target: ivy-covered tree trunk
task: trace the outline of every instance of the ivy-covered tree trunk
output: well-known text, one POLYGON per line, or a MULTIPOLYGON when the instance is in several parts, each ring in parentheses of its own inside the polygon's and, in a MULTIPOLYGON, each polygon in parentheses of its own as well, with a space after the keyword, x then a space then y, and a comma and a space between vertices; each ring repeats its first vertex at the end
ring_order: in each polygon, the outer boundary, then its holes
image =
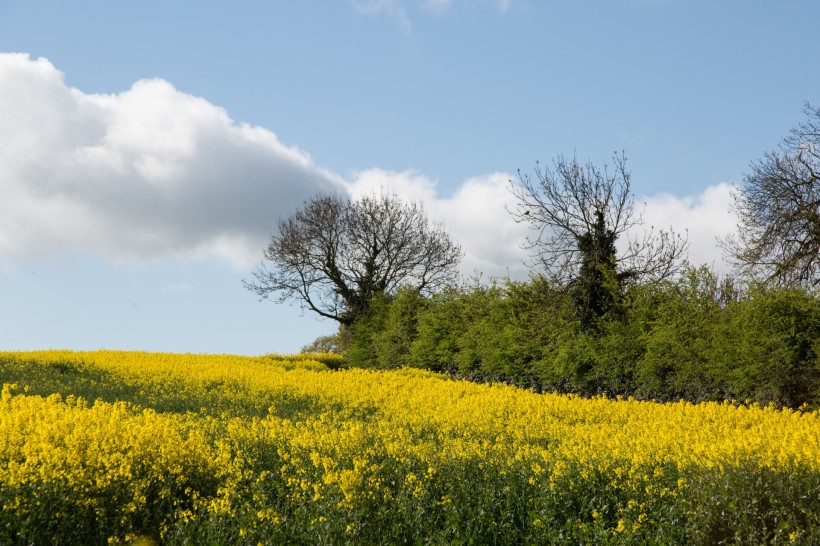
POLYGON ((635 212, 633 198, 630 192, 630 174, 626 169, 626 156, 615 154, 613 169, 605 165, 602 170, 589 163, 582 165, 574 158, 570 160, 560 156, 553 161, 553 168, 536 166, 534 177, 519 171, 519 181, 510 181, 510 188, 517 205, 510 211, 515 221, 528 223, 532 233, 522 246, 530 251, 535 263, 543 267, 548 278, 558 286, 566 287, 572 299, 577 317, 587 332, 594 333, 596 320, 616 308, 623 287, 629 281, 658 283, 675 275, 682 267, 688 244, 686 238, 669 231, 651 229, 632 231, 643 224, 641 214, 635 212), (615 241, 624 240, 620 253, 616 252, 615 241))
POLYGON ((581 260, 578 276, 575 280, 572 293, 575 310, 584 330, 589 332, 594 330, 598 319, 615 307, 620 289, 619 278, 615 270, 616 260, 615 240, 617 236, 613 230, 607 229, 603 210, 595 210, 595 221, 591 230, 579 237, 577 242, 581 260))

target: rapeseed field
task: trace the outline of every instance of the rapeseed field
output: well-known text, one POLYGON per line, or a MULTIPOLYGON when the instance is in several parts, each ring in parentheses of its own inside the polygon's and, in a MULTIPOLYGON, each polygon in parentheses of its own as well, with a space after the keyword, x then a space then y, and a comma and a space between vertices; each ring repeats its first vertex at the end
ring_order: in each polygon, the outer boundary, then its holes
POLYGON ((392 371, 339 369, 339 357, 327 354, 253 357, 96 351, 0 352, 0 544, 579 544, 820 544, 820 413, 727 403, 659 403, 539 394, 502 385, 474 384, 408 368, 392 371))

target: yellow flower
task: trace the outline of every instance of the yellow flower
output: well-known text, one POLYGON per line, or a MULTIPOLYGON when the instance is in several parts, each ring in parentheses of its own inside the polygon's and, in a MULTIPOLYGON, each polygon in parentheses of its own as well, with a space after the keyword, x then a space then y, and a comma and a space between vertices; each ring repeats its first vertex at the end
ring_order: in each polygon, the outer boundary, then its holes
MULTIPOLYGON (((279 521, 270 499, 272 488, 294 503, 313 503, 313 514, 360 508, 376 502, 388 503, 399 494, 446 505, 453 501, 440 486, 457 476, 458 469, 475 468, 498 476, 507 473, 498 490, 512 486, 512 477, 567 492, 603 475, 629 502, 623 516, 636 525, 651 526, 653 500, 686 492, 686 476, 748 463, 776 472, 820 472, 820 413, 718 404, 656 403, 531 393, 503 385, 484 385, 448 380, 428 371, 327 370, 325 355, 252 357, 104 351, 90 352, 43 351, 26 353, 0 353, 0 361, 13 368, 15 361, 54 372, 55 366, 109 381, 123 392, 142 393, 127 402, 89 402, 68 392, 36 397, 26 390, 27 382, 37 388, 36 376, 3 386, 0 402, 0 481, 5 491, 24 490, 36 484, 59 487, 89 513, 104 513, 114 490, 124 499, 117 509, 123 529, 150 516, 153 502, 172 507, 170 520, 181 523, 201 517, 230 517, 242 509, 257 514, 256 523, 279 521)), ((24 517, 35 508, 19 498, 3 498, 1 508, 24 517)), ((628 524, 622 519, 612 531, 625 532, 628 524)), ((801 533, 794 531, 788 538, 798 542, 801 533)))

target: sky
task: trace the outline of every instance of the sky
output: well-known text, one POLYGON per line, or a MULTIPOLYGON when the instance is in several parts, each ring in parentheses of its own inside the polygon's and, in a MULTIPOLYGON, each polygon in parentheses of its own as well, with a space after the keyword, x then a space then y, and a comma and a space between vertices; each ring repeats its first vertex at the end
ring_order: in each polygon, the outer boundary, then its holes
POLYGON ((636 202, 647 225, 689 233, 689 262, 729 271, 715 240, 736 230, 731 194, 755 161, 771 150, 801 121, 804 102, 820 104, 819 35, 820 3, 815 0, 462 0, 206 1, 0 0, 0 350, 105 349, 241 354, 290 353, 337 328, 295 305, 263 302, 244 288, 279 220, 317 192, 363 193, 384 190, 423 204, 432 221, 441 222, 465 252, 463 273, 526 279, 525 226, 514 223, 504 207, 511 202, 508 182, 561 155, 603 166, 615 152, 625 152, 636 202))

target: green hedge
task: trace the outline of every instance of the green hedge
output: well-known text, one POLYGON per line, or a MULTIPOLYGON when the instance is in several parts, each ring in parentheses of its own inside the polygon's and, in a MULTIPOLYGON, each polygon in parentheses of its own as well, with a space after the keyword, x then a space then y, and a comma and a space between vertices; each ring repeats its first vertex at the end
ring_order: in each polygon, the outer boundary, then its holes
POLYGON ((376 299, 369 315, 350 329, 345 363, 355 366, 386 368, 409 366, 449 373, 458 377, 481 381, 505 382, 532 389, 584 394, 630 395, 640 399, 697 401, 726 399, 747 400, 792 407, 820 405, 820 299, 816 293, 790 289, 751 286, 740 292, 705 268, 690 269, 676 281, 632 286, 623 294, 617 308, 600 319, 594 330, 584 329, 574 313, 570 295, 539 277, 526 282, 502 281, 479 283, 426 298, 411 289, 402 289, 393 297, 376 299))

